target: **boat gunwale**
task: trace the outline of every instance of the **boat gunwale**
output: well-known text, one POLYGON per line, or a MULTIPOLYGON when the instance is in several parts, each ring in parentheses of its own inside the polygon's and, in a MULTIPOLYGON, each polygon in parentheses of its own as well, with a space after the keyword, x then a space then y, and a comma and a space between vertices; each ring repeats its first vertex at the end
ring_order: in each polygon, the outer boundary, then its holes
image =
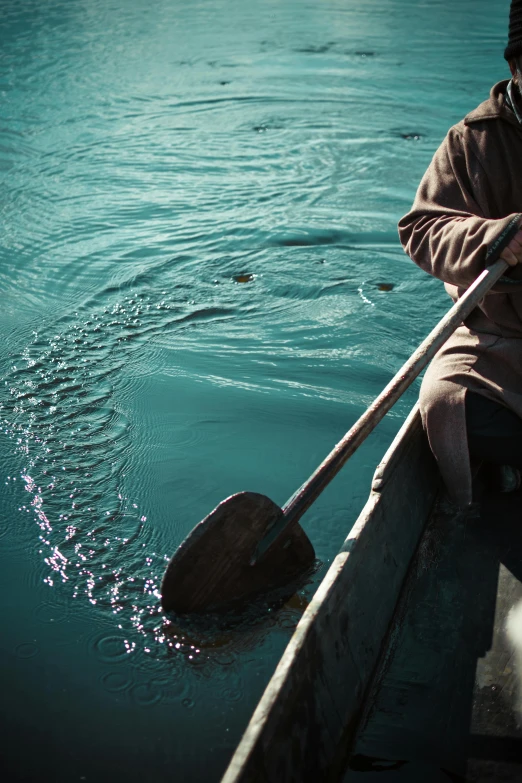
POLYGON ((439 484, 438 473, 421 425, 419 409, 416 403, 376 469, 369 498, 297 626, 258 704, 221 783, 250 783, 254 781, 335 780, 345 762, 350 739, 353 735, 386 638, 407 572, 432 507, 439 484), (393 541, 392 527, 400 529, 400 524, 387 525, 386 517, 403 513, 410 527, 404 541, 393 541), (409 488, 418 491, 415 498, 408 497, 406 505, 396 487, 402 478, 409 479, 407 463, 415 455, 409 488), (376 579, 386 593, 384 601, 371 583, 373 561, 382 565, 376 579), (321 748, 311 764, 308 746, 312 741, 321 748), (327 636, 334 651, 329 653, 327 636), (375 609, 378 621, 371 615, 375 609), (298 768, 300 777, 294 777, 298 768))

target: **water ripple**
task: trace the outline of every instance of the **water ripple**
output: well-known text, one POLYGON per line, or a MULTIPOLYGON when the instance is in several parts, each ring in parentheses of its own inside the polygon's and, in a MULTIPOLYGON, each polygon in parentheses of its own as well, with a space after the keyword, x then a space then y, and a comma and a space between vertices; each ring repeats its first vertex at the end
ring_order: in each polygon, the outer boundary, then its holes
MULTIPOLYGON (((200 747, 230 750, 243 728, 259 682, 265 682, 303 609, 302 605, 260 606, 251 618, 198 628, 159 613, 157 592, 166 556, 204 512, 244 480, 285 500, 376 395, 448 306, 441 286, 412 265, 399 247, 395 223, 408 208, 427 163, 448 128, 486 97, 491 84, 509 74, 502 59, 507 20, 486 1, 412 3, 405 0, 244 2, 236 0, 173 2, 114 1, 4 0, 0 17, 0 181, 2 326, 0 420, 3 518, 0 535, 7 562, 14 570, 26 556, 19 583, 33 599, 26 634, 5 636, 8 649, 30 668, 50 653, 44 642, 57 633, 77 644, 73 622, 85 614, 84 642, 101 690, 115 704, 125 701, 131 736, 137 712, 177 704, 184 717, 197 721, 200 747), (224 708, 218 719, 205 713, 205 732, 200 733, 199 703, 224 708), (236 719, 236 736, 224 734, 226 708, 236 719)), ((350 464, 350 481, 331 488, 308 516, 307 528, 322 560, 331 558, 364 501, 370 475, 408 404, 401 403, 350 464)), ((64 758, 63 776, 74 777, 64 758)))

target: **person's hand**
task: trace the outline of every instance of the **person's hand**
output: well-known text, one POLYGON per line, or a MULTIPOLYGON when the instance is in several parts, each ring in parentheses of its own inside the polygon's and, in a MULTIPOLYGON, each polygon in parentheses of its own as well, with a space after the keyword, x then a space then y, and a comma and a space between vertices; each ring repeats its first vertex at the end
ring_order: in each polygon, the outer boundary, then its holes
POLYGON ((517 233, 505 248, 500 255, 500 258, 507 262, 509 266, 513 267, 522 262, 522 230, 519 229, 517 233))

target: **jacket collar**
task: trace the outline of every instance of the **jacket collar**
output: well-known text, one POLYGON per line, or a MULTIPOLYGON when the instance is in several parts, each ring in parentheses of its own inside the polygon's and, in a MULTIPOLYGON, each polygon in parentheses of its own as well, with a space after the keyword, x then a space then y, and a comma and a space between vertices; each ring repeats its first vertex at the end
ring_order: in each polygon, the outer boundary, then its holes
POLYGON ((505 99, 505 93, 509 80, 503 80, 492 87, 489 98, 472 111, 466 115, 463 122, 467 125, 485 120, 501 118, 519 127, 519 124, 513 112, 507 105, 505 99))

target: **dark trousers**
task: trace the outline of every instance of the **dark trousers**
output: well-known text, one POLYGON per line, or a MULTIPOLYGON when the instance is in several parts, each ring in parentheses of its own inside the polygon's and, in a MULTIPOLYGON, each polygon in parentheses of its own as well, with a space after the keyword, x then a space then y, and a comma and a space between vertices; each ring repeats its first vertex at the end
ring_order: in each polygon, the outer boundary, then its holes
POLYGON ((468 391, 466 395, 466 420, 469 450, 472 458, 499 465, 506 464, 522 468, 522 419, 502 405, 478 394, 468 391))

